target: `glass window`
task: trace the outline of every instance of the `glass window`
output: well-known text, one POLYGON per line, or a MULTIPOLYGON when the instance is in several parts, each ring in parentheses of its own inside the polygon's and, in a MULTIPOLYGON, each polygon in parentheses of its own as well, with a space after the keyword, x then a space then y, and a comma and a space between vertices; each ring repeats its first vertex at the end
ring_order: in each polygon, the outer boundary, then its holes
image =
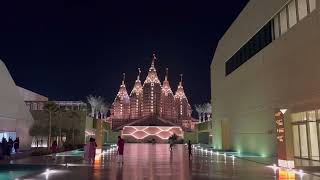
POLYGON ((285 34, 283 33, 287 32, 288 27, 287 24, 287 15, 286 8, 284 8, 280 13, 280 24, 281 34, 285 34))
POLYGON ((302 158, 306 158, 310 157, 308 155, 308 145, 307 141, 308 143, 307 132, 306 126, 304 123, 303 125, 299 125, 300 129, 300 140, 301 156, 302 158))
POLYGON ((279 15, 278 15, 274 17, 274 27, 273 25, 274 29, 274 39, 277 39, 280 35, 280 31, 279 27, 280 29, 279 24, 279 15))
POLYGON ((299 129, 298 125, 294 125, 293 128, 293 133, 294 149, 294 156, 299 157, 300 157, 300 149, 299 140, 300 142, 299 137, 299 129))
POLYGON ((318 140, 317 129, 316 122, 309 122, 309 135, 310 141, 311 155, 311 159, 315 160, 319 160, 319 153, 318 140))
POLYGON ((316 8, 316 0, 309 0, 309 2, 310 12, 314 11, 316 8))
POLYGON ((296 7, 295 0, 291 1, 288 5, 288 9, 289 21, 289 28, 290 28, 296 24, 297 22, 296 7))
POLYGON ((309 121, 315 121, 316 119, 316 115, 315 111, 308 111, 307 113, 307 117, 309 121))
POLYGON ((317 113, 317 119, 320 119, 320 110, 318 108, 317 113))
POLYGON ((293 113, 291 116, 293 122, 301 121, 305 121, 307 119, 306 116, 306 112, 300 112, 298 113, 293 113))
POLYGON ((297 2, 298 6, 298 12, 299 20, 300 20, 307 16, 307 0, 297 0, 298 4, 297 2))

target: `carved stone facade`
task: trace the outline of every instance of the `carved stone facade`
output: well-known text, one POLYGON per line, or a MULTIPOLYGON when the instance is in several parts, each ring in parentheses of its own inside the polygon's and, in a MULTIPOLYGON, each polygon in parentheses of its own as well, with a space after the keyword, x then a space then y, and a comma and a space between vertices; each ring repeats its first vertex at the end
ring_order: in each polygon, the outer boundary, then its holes
POLYGON ((191 114, 192 110, 184 91, 182 84, 182 77, 176 92, 175 95, 170 86, 168 79, 168 70, 162 85, 159 79, 157 73, 155 66, 156 57, 153 55, 151 66, 149 69, 148 74, 143 84, 141 84, 140 77, 140 68, 139 70, 139 74, 130 95, 128 95, 125 84, 124 79, 116 98, 112 105, 111 113, 112 127, 117 128, 127 124, 134 124, 135 121, 143 119, 146 123, 150 118, 150 121, 161 122, 157 120, 166 121, 172 123, 175 125, 183 126, 183 122, 187 121, 191 121, 191 114))
POLYGON ((118 93, 112 105, 112 110, 111 112, 114 119, 129 119, 130 117, 130 100, 124 81, 125 83, 125 75, 124 73, 124 78, 121 85, 118 93))

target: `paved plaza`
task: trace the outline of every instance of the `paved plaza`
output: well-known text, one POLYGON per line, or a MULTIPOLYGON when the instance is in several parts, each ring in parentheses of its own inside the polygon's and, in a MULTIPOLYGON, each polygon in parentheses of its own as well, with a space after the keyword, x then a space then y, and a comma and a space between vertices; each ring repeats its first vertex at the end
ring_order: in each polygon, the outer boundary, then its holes
POLYGON ((85 163, 82 158, 78 153, 70 154, 61 154, 54 160, 47 156, 37 157, 33 157, 12 161, 11 164, 32 164, 45 165, 41 172, 36 172, 30 175, 25 176, 19 179, 40 179, 61 180, 65 179, 69 180, 74 179, 96 179, 139 180, 141 179, 146 180, 150 179, 155 180, 161 179, 166 180, 183 180, 194 179, 198 180, 217 179, 240 179, 244 180, 285 179, 300 179, 307 180, 320 179, 320 177, 308 175, 308 174, 301 175, 284 171, 279 171, 264 165, 242 159, 229 157, 222 155, 212 154, 208 152, 195 150, 191 161, 187 155, 187 151, 185 145, 176 145, 171 153, 167 144, 125 144, 124 163, 123 165, 116 162, 116 148, 105 151, 102 155, 97 157, 93 165, 85 163))

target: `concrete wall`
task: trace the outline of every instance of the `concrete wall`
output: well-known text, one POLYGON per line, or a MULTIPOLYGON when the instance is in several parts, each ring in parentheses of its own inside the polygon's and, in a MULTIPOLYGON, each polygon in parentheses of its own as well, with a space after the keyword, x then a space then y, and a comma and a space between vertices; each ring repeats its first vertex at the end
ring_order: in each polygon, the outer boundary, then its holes
POLYGON ((249 39, 281 9, 287 1, 285 0, 270 0, 266 1, 256 0, 251 0, 220 41, 215 53, 211 68, 212 103, 213 105, 214 147, 227 149, 227 145, 231 149, 239 151, 255 153, 266 156, 270 156, 275 155, 276 149, 276 143, 274 117, 274 112, 276 108, 286 108, 292 111, 290 112, 306 110, 310 108, 320 108, 320 76, 318 75, 320 58, 320 26, 319 1, 317 1, 317 10, 312 13, 290 29, 283 35, 274 41, 261 51, 229 75, 225 77, 225 62, 249 39), (221 127, 226 125, 229 130, 225 134, 221 127), (229 123, 222 123, 227 120, 229 123))
POLYGON ((0 59, 0 131, 12 131, 17 133, 17 137, 20 137, 21 149, 26 149, 30 148, 31 141, 31 137, 29 135, 29 129, 33 123, 33 119, 25 104, 21 95, 4 63, 0 59))

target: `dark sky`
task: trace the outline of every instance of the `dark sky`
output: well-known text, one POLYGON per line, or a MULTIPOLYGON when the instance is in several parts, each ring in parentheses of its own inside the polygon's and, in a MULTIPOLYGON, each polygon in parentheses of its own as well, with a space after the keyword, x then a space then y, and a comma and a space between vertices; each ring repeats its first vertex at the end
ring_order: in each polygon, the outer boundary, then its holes
POLYGON ((150 66, 153 51, 155 51, 159 60, 156 65, 161 82, 164 78, 165 67, 169 67, 169 79, 173 90, 175 91, 178 83, 180 73, 184 73, 184 86, 191 105, 210 101, 210 66, 218 41, 249 0, 223 1, 194 1, 190 3, 186 1, 158 1, 154 0, 142 1, 97 1, 91 0, 39 1, 14 1, 8 0, 0 3, 0 57, 6 64, 17 85, 49 97, 52 100, 84 100, 89 94, 100 95, 111 103, 117 93, 122 77, 122 72, 127 72, 127 87, 130 92, 137 74, 137 68, 141 67, 143 81, 150 66))

